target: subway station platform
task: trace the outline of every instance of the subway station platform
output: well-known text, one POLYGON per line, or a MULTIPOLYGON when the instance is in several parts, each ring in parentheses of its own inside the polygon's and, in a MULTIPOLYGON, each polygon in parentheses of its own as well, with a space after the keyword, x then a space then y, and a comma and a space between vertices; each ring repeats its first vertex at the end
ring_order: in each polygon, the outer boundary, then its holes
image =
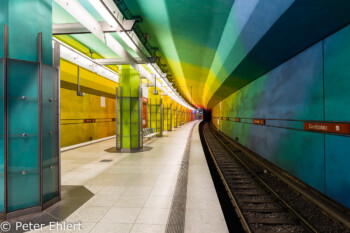
MULTIPOLYGON (((128 153, 115 153, 115 139, 111 139, 75 149, 63 152, 61 165, 62 169, 62 200, 42 213, 11 220, 13 224, 17 222, 42 222, 59 221, 67 223, 74 223, 81 222, 83 230, 77 230, 72 232, 134 232, 148 232, 152 233, 165 232, 168 224, 172 224, 171 216, 184 219, 180 223, 186 232, 228 232, 225 221, 203 151, 198 132, 198 121, 194 121, 166 133, 161 137, 152 139, 145 144, 142 152, 128 153), (186 174, 182 174, 187 180, 185 193, 179 193, 175 191, 184 183, 179 182, 180 171, 186 164, 187 159, 186 174), (187 205, 184 212, 177 211, 175 216, 170 214, 174 209, 173 201, 180 201, 187 205)), ((45 226, 41 232, 50 232, 50 226, 45 226)))

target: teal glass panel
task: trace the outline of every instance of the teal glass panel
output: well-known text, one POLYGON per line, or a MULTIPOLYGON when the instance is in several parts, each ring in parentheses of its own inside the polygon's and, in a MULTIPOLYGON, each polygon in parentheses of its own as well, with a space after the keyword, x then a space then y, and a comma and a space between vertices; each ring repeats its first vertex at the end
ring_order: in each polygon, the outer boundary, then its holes
POLYGON ((59 185, 58 168, 59 161, 58 152, 58 109, 58 101, 57 84, 58 74, 57 70, 51 67, 52 66, 43 65, 42 82, 42 138, 43 168, 43 201, 44 203, 56 196, 58 196, 59 185))
POLYGON ((13 211, 23 209, 30 207, 37 206, 39 205, 39 172, 29 172, 25 174, 19 173, 8 173, 8 211, 13 211))
POLYGON ((28 100, 14 99, 9 96, 8 103, 8 134, 11 136, 17 135, 18 137, 24 133, 29 136, 29 135, 38 134, 38 100, 28 100))
POLYGON ((39 68, 38 63, 32 62, 15 60, 9 59, 8 62, 8 92, 9 98, 20 98, 25 96, 27 100, 32 99, 38 99, 38 74, 39 76, 38 70, 39 68))
POLYGON ((59 195, 59 173, 58 162, 57 164, 43 167, 43 201, 44 203, 59 195))
POLYGON ((17 136, 12 137, 8 136, 8 172, 11 173, 26 171, 38 170, 39 160, 38 154, 39 154, 38 140, 38 136, 17 137, 17 136))
POLYGON ((4 106, 3 89, 3 63, 4 63, 3 59, 0 59, 0 212, 4 212, 4 163, 4 126, 4 118, 3 120, 4 115, 4 111, 3 106, 4 106))
POLYGON ((40 181, 38 173, 39 163, 39 139, 38 134, 39 130, 38 111, 38 79, 39 75, 38 70, 38 63, 25 61, 9 60, 8 67, 8 158, 8 211, 12 211, 35 206, 39 204, 39 187, 40 181))

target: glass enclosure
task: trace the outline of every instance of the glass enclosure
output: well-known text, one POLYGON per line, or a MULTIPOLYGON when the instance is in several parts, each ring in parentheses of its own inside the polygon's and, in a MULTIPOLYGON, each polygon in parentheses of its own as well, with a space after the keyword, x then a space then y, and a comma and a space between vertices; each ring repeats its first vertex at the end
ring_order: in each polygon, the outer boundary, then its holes
POLYGON ((149 103, 148 107, 149 111, 148 122, 149 127, 154 129, 154 132, 158 132, 160 133, 156 136, 162 136, 163 126, 163 116, 162 111, 163 113, 162 106, 162 99, 160 98, 150 98, 148 102, 149 103))
POLYGON ((142 121, 140 117, 142 114, 142 109, 141 105, 142 103, 141 90, 134 90, 127 88, 127 89, 120 87, 117 90, 116 100, 117 106, 116 108, 117 112, 117 126, 116 131, 117 137, 116 141, 117 149, 124 149, 137 150, 143 148, 142 141, 142 121))
POLYGON ((163 111, 163 129, 169 131, 173 130, 172 129, 172 105, 170 104, 164 104, 163 111))
POLYGON ((58 110, 59 106, 58 91, 58 70, 50 66, 37 62, 18 60, 3 57, 0 61, 0 78, 2 84, 0 88, 0 118, 2 123, 0 127, 0 210, 3 215, 10 213, 14 215, 19 211, 34 207, 40 210, 44 209, 46 204, 59 199, 59 141, 58 110))

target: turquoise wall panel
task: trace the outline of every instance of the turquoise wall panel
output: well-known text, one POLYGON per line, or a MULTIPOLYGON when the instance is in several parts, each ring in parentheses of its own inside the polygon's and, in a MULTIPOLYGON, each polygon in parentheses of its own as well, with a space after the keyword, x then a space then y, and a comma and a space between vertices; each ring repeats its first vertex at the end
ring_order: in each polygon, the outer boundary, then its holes
MULTIPOLYGON (((349 90, 350 82, 350 46, 349 42, 350 38, 350 25, 341 30, 324 40, 324 60, 325 68, 324 72, 325 86, 325 117, 327 121, 339 121, 350 122, 350 94, 349 90)), ((350 165, 349 150, 350 138, 341 136, 327 135, 325 148, 326 158, 326 167, 325 171, 326 181, 326 194, 350 208, 350 202, 349 198, 350 188, 350 179, 348 172, 350 165)))
POLYGON ((325 113, 326 120, 335 121, 349 121, 350 117, 350 93, 349 89, 350 83, 350 46, 349 42, 350 38, 350 26, 347 27, 331 36, 324 41, 325 69, 324 68, 325 82, 325 102, 326 106, 325 113), (339 98, 340 94, 342 98, 339 98))
POLYGON ((43 39, 44 63, 48 64, 52 64, 52 29, 50 28, 52 24, 52 5, 51 1, 45 0, 4 0, 9 1, 8 10, 9 42, 9 57, 23 60, 36 61, 38 60, 37 49, 37 34, 42 31, 43 35, 43 39))
POLYGON ((325 150, 326 156, 325 160, 326 164, 325 174, 326 178, 326 194, 330 197, 350 208, 350 201, 349 197, 350 189, 350 179, 349 175, 350 159, 349 155, 350 147, 350 137, 342 137, 331 135, 326 135, 326 141, 325 150))
POLYGON ((3 0, 1 1, 0 2, 0 57, 2 58, 4 56, 3 51, 3 26, 4 24, 8 24, 8 2, 7 0, 3 0))

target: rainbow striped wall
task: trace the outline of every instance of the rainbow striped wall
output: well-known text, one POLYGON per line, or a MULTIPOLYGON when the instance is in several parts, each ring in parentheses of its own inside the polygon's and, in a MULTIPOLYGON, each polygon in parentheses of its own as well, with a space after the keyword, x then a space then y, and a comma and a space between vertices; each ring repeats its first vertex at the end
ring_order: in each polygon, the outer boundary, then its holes
POLYGON ((348 171, 350 164, 350 135, 331 134, 306 131, 302 128, 304 121, 337 122, 350 122, 350 33, 350 26, 347 26, 292 58, 234 93, 215 106, 212 113, 212 121, 217 128, 232 138, 311 186, 349 208, 350 178, 348 171), (253 119, 265 119, 266 125, 253 124, 253 119), (236 117, 241 119, 240 123, 235 121, 236 117))

